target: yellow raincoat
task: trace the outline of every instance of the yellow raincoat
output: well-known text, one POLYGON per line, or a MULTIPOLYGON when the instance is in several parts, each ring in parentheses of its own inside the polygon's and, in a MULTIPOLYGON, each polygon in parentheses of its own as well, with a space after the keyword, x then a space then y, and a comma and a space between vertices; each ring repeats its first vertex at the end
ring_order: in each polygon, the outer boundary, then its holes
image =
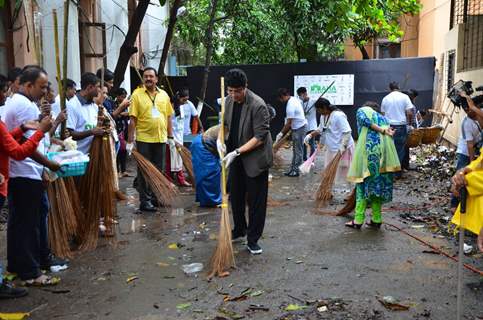
MULTIPOLYGON (((472 172, 466 174, 468 197, 467 195, 466 214, 463 214, 463 220, 461 224, 468 230, 478 235, 483 225, 483 147, 480 156, 475 160, 470 163, 467 167, 471 168, 472 172)), ((459 205, 453 217, 451 222, 456 225, 460 226, 460 208, 459 205)))

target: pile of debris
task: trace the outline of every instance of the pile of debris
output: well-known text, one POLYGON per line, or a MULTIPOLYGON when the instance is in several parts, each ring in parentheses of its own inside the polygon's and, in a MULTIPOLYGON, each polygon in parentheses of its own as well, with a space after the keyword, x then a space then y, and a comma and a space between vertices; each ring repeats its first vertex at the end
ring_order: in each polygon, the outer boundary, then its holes
POLYGON ((456 165, 455 166, 456 153, 454 149, 439 145, 424 145, 413 149, 412 148, 410 157, 411 163, 415 165, 415 169, 419 172, 422 173, 424 178, 430 180, 449 181, 454 174, 456 165))

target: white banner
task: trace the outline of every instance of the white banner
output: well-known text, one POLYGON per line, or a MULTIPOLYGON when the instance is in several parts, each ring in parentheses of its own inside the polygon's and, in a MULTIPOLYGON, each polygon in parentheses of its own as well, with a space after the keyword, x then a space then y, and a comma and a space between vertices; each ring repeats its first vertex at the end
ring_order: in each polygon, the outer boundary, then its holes
POLYGON ((334 105, 354 105, 354 74, 339 74, 337 75, 302 75, 294 76, 294 94, 299 87, 305 87, 309 96, 314 99, 320 98, 320 96, 333 81, 334 83, 324 95, 323 97, 329 100, 334 105))

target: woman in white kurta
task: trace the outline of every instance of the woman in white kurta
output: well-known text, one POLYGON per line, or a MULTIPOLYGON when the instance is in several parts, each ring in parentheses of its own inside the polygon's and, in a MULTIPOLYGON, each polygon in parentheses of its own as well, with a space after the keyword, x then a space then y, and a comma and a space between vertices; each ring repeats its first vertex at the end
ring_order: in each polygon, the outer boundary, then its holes
POLYGON ((353 152, 354 146, 354 142, 351 133, 352 131, 346 116, 344 112, 343 112, 335 106, 330 104, 328 100, 320 97, 315 104, 317 111, 321 114, 319 127, 311 133, 306 136, 304 140, 306 144, 314 137, 321 135, 320 144, 325 146, 324 155, 324 168, 329 164, 332 159, 336 156, 338 152, 342 152, 342 158, 337 172, 336 181, 339 183, 345 183, 353 152))
POLYGON ((177 181, 179 185, 187 187, 191 186, 185 179, 183 169, 183 164, 182 159, 177 149, 177 147, 183 145, 184 125, 185 121, 185 117, 184 108, 181 106, 186 103, 188 96, 184 96, 183 91, 176 93, 173 104, 174 114, 171 120, 172 122, 173 136, 176 146, 176 147, 170 147, 170 168, 171 174, 177 181))

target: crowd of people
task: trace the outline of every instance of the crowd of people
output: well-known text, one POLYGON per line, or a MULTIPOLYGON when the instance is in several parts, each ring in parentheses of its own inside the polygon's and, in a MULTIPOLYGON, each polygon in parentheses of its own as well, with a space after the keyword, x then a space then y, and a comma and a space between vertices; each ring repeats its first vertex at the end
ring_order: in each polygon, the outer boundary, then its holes
MULTIPOLYGON (((77 150, 88 155, 95 136, 109 137, 114 168, 116 197, 122 201, 126 196, 119 190, 118 179, 128 176, 127 157, 135 149, 180 187, 188 187, 179 150, 187 136, 194 137, 191 144, 193 168, 195 172, 196 200, 203 206, 216 206, 222 203, 220 183, 220 160, 229 168, 229 186, 234 225, 231 236, 235 241, 247 237, 247 249, 253 254, 262 254, 259 242, 264 230, 267 206, 269 171, 273 161, 271 122, 275 115, 274 109, 247 87, 248 79, 241 69, 231 69, 225 75, 227 91, 224 122, 202 132, 196 108, 189 100, 189 93, 185 88, 171 95, 158 87, 158 74, 154 68, 144 68, 142 75, 142 83, 129 98, 126 89, 113 89, 114 73, 105 69, 98 70, 96 74, 89 72, 82 74, 79 91, 76 83, 68 78, 62 81, 66 95, 66 109, 62 110, 59 96, 55 96, 47 71, 38 66, 27 66, 22 69, 13 68, 7 77, 0 75, 0 201, 0 208, 8 198, 7 251, 7 271, 15 275, 27 286, 46 286, 58 284, 60 279, 42 271, 68 268, 68 262, 53 255, 49 247, 47 222, 49 206, 45 182, 46 171, 57 172, 61 166, 46 155, 56 145, 63 145, 61 138, 65 133, 77 142, 77 150), (218 137, 222 124, 226 132, 224 142, 218 137), (60 130, 62 122, 66 122, 67 133, 60 130), (98 125, 101 118, 108 126, 98 125)), ((300 165, 322 147, 325 167, 340 154, 337 180, 355 183, 355 218, 345 226, 359 230, 366 220, 365 211, 369 205, 373 213, 366 225, 378 229, 382 224, 381 206, 392 200, 393 178, 399 178, 408 158, 406 142, 408 131, 425 123, 424 113, 415 107, 416 89, 403 94, 395 81, 389 84, 390 93, 380 103, 368 101, 356 112, 358 140, 354 141, 352 128, 345 113, 327 99, 309 97, 306 88, 298 88, 296 98, 285 88, 278 89, 278 98, 286 107, 285 125, 276 136, 275 143, 290 133, 293 151, 291 165, 285 175, 291 178, 300 176, 300 165)), ((483 192, 482 157, 479 153, 483 120, 482 102, 464 96, 468 101, 467 117, 463 120, 458 148, 458 172, 453 181, 456 205, 460 188, 465 185, 469 191, 470 230, 480 234, 479 245, 483 251, 483 220, 478 209, 483 192)), ((134 183, 139 194, 139 212, 156 212, 160 205, 139 169, 134 183)), ((0 298, 15 298, 27 294, 26 289, 3 283, 0 276, 0 298)), ((110 230, 99 229, 107 235, 110 230)))

